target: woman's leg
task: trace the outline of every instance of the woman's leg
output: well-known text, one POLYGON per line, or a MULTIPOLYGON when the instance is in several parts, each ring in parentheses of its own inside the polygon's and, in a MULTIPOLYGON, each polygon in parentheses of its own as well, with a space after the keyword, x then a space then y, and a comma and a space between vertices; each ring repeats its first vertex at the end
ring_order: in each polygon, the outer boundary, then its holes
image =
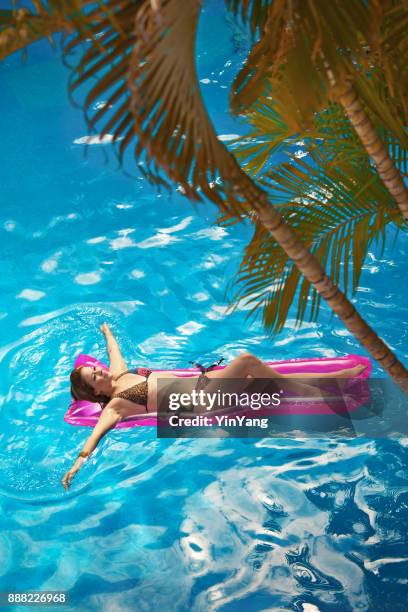
POLYGON ((250 353, 243 353, 237 357, 228 365, 224 368, 219 370, 213 370, 206 373, 206 377, 213 378, 239 379, 248 377, 255 378, 278 378, 282 376, 275 370, 250 353))
MULTIPOLYGON (((248 378, 268 379, 291 378, 298 379, 303 378, 307 379, 332 378, 343 378, 355 376, 359 373, 364 370, 366 366, 357 366, 353 368, 345 369, 330 373, 281 374, 250 353, 243 353, 237 357, 228 365, 224 368, 219 370, 213 370, 206 373, 207 378, 214 379, 205 388, 205 392, 212 392, 218 388, 216 381, 218 379, 237 379, 242 381, 242 385, 234 383, 234 391, 237 392, 243 391, 249 384, 248 378)), ((149 379, 149 397, 148 408, 149 412, 157 410, 157 383, 156 378, 179 378, 175 375, 167 372, 162 372, 158 373, 153 373, 149 379)), ((313 383, 315 381, 311 380, 304 383, 297 383, 297 391, 301 393, 301 389, 310 396, 315 396, 321 398, 321 394, 318 389, 313 383)))
MULTIPOLYGON (((289 393, 293 393, 293 397, 304 396, 310 399, 313 398, 320 401, 324 396, 325 392, 320 387, 319 381, 322 379, 346 379, 350 377, 356 376, 367 367, 362 365, 351 368, 339 370, 331 373, 305 373, 281 374, 250 353, 244 353, 236 358, 227 366, 221 370, 216 370, 206 373, 207 378, 216 379, 205 387, 205 392, 213 392, 217 387, 216 380, 241 378, 242 384, 236 383, 233 385, 234 391, 238 393, 244 390, 248 385, 247 377, 262 379, 276 379, 277 384, 279 384, 278 379, 292 379, 289 388, 287 382, 285 387, 289 393), (300 382, 300 379, 306 379, 305 382, 300 382)), ((344 384, 338 383, 340 392, 344 384)))
MULTIPOLYGON (((206 373, 206 376, 210 379, 210 383, 205 387, 205 393, 211 393, 219 389, 219 383, 222 379, 234 381, 229 388, 224 384, 222 388, 223 392, 231 392, 240 393, 246 389, 251 382, 247 378, 264 379, 276 379, 277 389, 280 389, 278 380, 285 377, 250 353, 244 353, 234 359, 230 364, 221 370, 214 370, 206 373)), ((293 397, 304 396, 311 398, 321 399, 322 395, 321 392, 312 382, 308 383, 298 382, 295 374, 289 388, 286 382, 287 391, 293 392, 293 397)))
POLYGON ((255 378, 311 378, 345 378, 354 376, 366 369, 367 366, 359 365, 352 368, 344 369, 329 373, 307 373, 281 374, 250 353, 244 353, 234 359, 230 364, 221 370, 215 370, 205 374, 210 378, 242 378, 248 376, 255 378))
POLYGON ((281 374, 282 377, 288 378, 292 377, 297 378, 331 378, 335 379, 342 378, 348 378, 356 376, 360 373, 365 370, 367 366, 362 365, 358 365, 351 368, 344 369, 331 372, 319 373, 308 373, 286 374, 281 374))

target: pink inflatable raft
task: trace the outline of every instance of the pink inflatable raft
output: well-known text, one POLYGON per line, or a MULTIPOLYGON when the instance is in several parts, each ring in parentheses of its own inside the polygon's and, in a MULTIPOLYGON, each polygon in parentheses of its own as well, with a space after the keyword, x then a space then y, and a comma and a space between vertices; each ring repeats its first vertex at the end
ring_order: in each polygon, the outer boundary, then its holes
MULTIPOLYGON (((372 368, 369 358, 351 354, 343 357, 329 358, 295 359, 286 361, 270 361, 264 362, 283 374, 293 374, 294 378, 298 374, 312 372, 317 373, 334 373, 339 370, 354 367, 361 364, 367 366, 365 370, 355 378, 350 380, 350 390, 351 394, 346 403, 348 411, 353 411, 368 399, 367 394, 361 385, 353 390, 354 381, 369 379, 372 368)), ((97 403, 92 403, 85 401, 73 401, 64 417, 65 421, 72 425, 94 427, 98 421, 101 411, 101 405, 97 403)), ((297 400, 293 405, 286 404, 278 409, 274 409, 274 414, 331 414, 332 410, 324 403, 313 403, 309 401, 302 406, 297 400)), ((152 412, 149 416, 143 415, 133 416, 116 424, 116 428, 126 428, 138 426, 157 426, 157 414, 152 412)), ((82 354, 76 358, 74 367, 84 366, 98 366, 108 370, 107 365, 92 357, 82 354)), ((163 370, 152 370, 156 372, 172 372, 175 376, 182 377, 198 376, 200 372, 196 367, 187 369, 163 370)), ((222 369, 226 366, 218 366, 213 369, 222 369)))

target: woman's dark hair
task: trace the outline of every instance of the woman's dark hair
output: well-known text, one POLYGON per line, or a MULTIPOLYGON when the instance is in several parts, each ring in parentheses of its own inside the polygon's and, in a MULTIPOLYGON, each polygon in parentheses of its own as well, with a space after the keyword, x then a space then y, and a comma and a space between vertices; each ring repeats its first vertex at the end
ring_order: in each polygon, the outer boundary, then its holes
POLYGON ((94 390, 93 387, 84 380, 81 374, 81 369, 87 366, 81 366, 72 370, 70 375, 71 389, 71 394, 74 400, 82 400, 94 403, 106 404, 112 399, 108 396, 102 395, 97 395, 94 390))

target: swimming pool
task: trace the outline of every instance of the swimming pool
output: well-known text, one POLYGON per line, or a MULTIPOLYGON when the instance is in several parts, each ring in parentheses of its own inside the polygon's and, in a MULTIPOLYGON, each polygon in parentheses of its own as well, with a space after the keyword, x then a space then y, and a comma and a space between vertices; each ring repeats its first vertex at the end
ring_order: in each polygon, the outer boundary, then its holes
MULTIPOLYGON (((191 359, 231 358, 246 349, 266 359, 365 353, 326 308, 318 323, 307 323, 296 332, 292 317, 281 335, 270 340, 259 322, 247 323, 244 310, 227 315, 224 285, 237 268, 249 230, 242 227, 223 229, 212 225, 217 213, 211 205, 194 208, 177 192, 172 196, 152 190, 140 176, 130 179, 118 171, 108 142, 90 145, 85 159, 84 148, 88 133, 80 112, 70 107, 66 93, 67 72, 45 43, 31 48, 26 65, 14 56, 0 66, 2 155, 0 171, 3 199, 0 221, 2 260, 0 321, 1 407, 1 481, 0 590, 36 589, 69 591, 71 609, 88 610, 229 610, 405 610, 407 606, 407 445, 406 441, 230 439, 157 440, 153 430, 110 431, 66 494, 59 481, 90 432, 62 422, 69 398, 67 379, 75 355, 82 351, 104 358, 104 340, 97 327, 104 319, 112 325, 129 363, 167 368, 186 367, 191 359)), ((246 128, 227 114, 228 87, 245 53, 245 38, 227 24, 222 9, 214 2, 207 4, 201 22, 198 59, 202 89, 218 132, 226 141, 246 128)), ((401 235, 393 248, 369 254, 356 297, 360 312, 407 363, 407 298, 401 282, 401 261, 406 261, 407 243, 401 235)))

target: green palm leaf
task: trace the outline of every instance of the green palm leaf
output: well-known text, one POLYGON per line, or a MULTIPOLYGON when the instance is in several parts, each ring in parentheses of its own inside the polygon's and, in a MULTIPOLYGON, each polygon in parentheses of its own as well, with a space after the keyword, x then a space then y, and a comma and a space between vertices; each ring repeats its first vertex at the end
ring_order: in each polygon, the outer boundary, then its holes
POLYGON ((270 2, 268 7, 260 8, 258 2, 238 1, 234 2, 234 9, 243 16, 257 10, 262 16, 257 29, 260 39, 253 47, 245 64, 235 80, 232 96, 232 109, 238 113, 251 112, 253 104, 259 106, 258 100, 271 91, 285 113, 285 119, 291 124, 297 124, 300 132, 309 128, 315 112, 323 109, 335 93, 332 89, 332 78, 338 84, 342 83, 347 74, 356 80, 359 95, 367 107, 369 114, 377 116, 388 130, 401 138, 408 118, 408 64, 405 59, 408 51, 407 38, 404 34, 404 26, 408 24, 408 7, 403 1, 387 0, 380 3, 368 3, 358 0, 335 0, 328 2, 295 0, 289 3, 284 1, 270 2))
POLYGON ((406 60, 408 53, 408 38, 406 34, 408 30, 408 4, 403 1, 387 0, 379 3, 381 14, 379 34, 372 42, 372 51, 368 57, 374 65, 378 65, 381 69, 381 77, 394 101, 395 106, 399 105, 399 115, 403 117, 405 126, 408 122, 408 64, 406 60))
POLYGON ((50 12, 40 3, 38 3, 38 13, 32 13, 26 9, 12 10, 4 10, 0 11, 0 61, 15 51, 21 50, 25 53, 28 45, 42 38, 47 37, 52 44, 52 35, 57 32, 69 30, 69 26, 63 17, 60 12, 50 12))
POLYGON ((270 2, 270 0, 226 0, 226 4, 235 16, 239 16, 243 21, 249 23, 251 30, 254 35, 263 30, 267 16, 270 2))
MULTIPOLYGON (((101 3, 88 0, 50 0, 46 2, 39 0, 33 0, 33 11, 24 8, 4 10, 0 11, 0 61, 9 55, 21 49, 25 53, 29 45, 43 38, 48 38, 53 45, 52 35, 61 32, 67 34, 76 29, 77 35, 85 39, 89 34, 89 28, 91 16, 90 6, 97 4, 99 12, 104 12, 101 7, 101 3)), ((14 6, 15 2, 10 2, 14 6)))
MULTIPOLYGON (((303 99, 298 101, 302 116, 307 116, 306 110, 310 105, 310 100, 317 95, 325 95, 330 88, 329 80, 324 62, 328 63, 336 80, 341 80, 344 74, 348 74, 354 71, 352 60, 354 55, 361 55, 361 40, 367 40, 370 34, 370 14, 366 3, 353 0, 335 0, 328 2, 294 0, 290 3, 283 0, 269 2, 266 14, 260 22, 258 29, 260 38, 251 51, 247 61, 238 75, 234 85, 233 105, 236 110, 248 109, 263 92, 268 82, 272 83, 274 93, 285 72, 285 81, 294 95, 299 92, 298 79, 309 80, 309 86, 306 90, 302 87, 303 99), (339 49, 348 50, 339 54, 339 49), (310 79, 314 81, 312 87, 310 79)), ((258 3, 250 3, 254 11, 258 3)))
MULTIPOLYGON (((320 112, 315 114, 313 124, 305 131, 300 131, 300 125, 290 125, 282 108, 282 104, 270 96, 263 96, 247 116, 252 129, 247 135, 233 141, 234 153, 238 160, 245 164, 245 168, 252 176, 259 176, 272 161, 274 153, 287 151, 300 140, 310 150, 321 147, 322 140, 329 156, 335 155, 337 161, 342 158, 361 160, 365 164, 367 160, 367 153, 361 144, 360 140, 341 107, 335 103, 329 104, 327 108, 320 112)), ((394 113, 391 106, 387 111, 381 102, 380 109, 377 115, 372 115, 373 123, 388 149, 391 158, 402 173, 406 173, 408 169, 408 135, 406 130, 394 113), (390 116, 395 128, 392 132, 382 124, 380 114, 386 110, 390 116)))
MULTIPOLYGON (((385 242, 385 227, 391 222, 405 228, 399 212, 388 192, 367 161, 360 157, 358 152, 353 157, 336 156, 321 144, 321 149, 310 152, 311 163, 292 157, 292 163, 285 163, 267 172, 261 182, 273 192, 272 199, 279 210, 303 238, 305 244, 324 266, 334 282, 343 287, 346 292, 354 292, 358 285, 363 264, 369 249, 375 242, 383 246, 385 242)), ((237 278, 230 287, 234 292, 232 309, 245 307, 251 316, 262 310, 264 324, 274 333, 282 330, 292 305, 297 298, 296 322, 300 326, 307 316, 312 320, 316 320, 319 314, 320 298, 309 282, 302 278, 295 266, 272 237, 259 223, 255 223, 254 235, 246 250, 237 278)))

